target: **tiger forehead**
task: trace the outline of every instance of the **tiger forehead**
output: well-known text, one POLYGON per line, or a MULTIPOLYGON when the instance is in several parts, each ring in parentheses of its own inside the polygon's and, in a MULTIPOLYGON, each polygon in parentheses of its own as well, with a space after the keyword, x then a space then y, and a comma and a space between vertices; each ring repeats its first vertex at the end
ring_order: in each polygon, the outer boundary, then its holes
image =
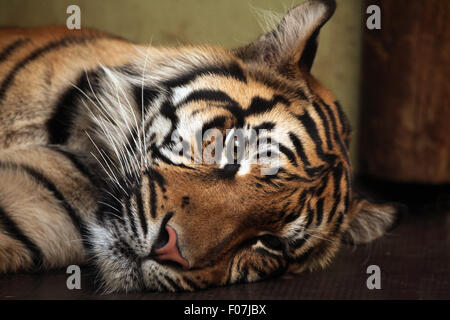
POLYGON ((279 76, 273 71, 264 69, 262 70, 248 70, 246 66, 234 61, 231 65, 224 64, 222 68, 226 71, 215 72, 206 72, 202 74, 203 70, 207 70, 211 67, 198 67, 199 76, 195 77, 192 81, 185 83, 172 89, 172 98, 175 104, 186 104, 186 108, 191 102, 196 102, 197 105, 205 102, 213 105, 217 103, 232 102, 237 102, 244 110, 250 107, 255 98, 259 98, 268 101, 272 100, 274 97, 278 97, 287 107, 292 101, 303 107, 307 107, 309 103, 310 91, 303 79, 299 79, 294 83, 288 79, 279 76), (227 69, 233 69, 239 68, 239 77, 234 74, 228 73, 227 69))
POLYGON ((255 96, 270 100, 276 92, 271 88, 259 83, 248 77, 246 78, 246 82, 238 81, 236 79, 229 77, 224 77, 211 75, 207 75, 199 79, 190 85, 190 90, 202 90, 206 89, 211 90, 218 90, 222 91, 238 102, 244 107, 249 105, 255 96))

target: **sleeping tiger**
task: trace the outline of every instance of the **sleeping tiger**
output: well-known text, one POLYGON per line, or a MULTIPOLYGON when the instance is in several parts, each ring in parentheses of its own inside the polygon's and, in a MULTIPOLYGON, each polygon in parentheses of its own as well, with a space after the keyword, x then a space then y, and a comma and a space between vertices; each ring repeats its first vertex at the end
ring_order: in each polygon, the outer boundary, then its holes
POLYGON ((88 264, 94 266, 105 292, 148 290, 157 291, 191 291, 214 286, 257 281, 287 272, 294 273, 326 267, 343 242, 366 243, 384 234, 396 221, 398 209, 395 205, 375 203, 363 198, 353 190, 349 154, 350 126, 333 94, 319 83, 310 73, 316 50, 319 30, 335 11, 335 2, 330 0, 309 0, 288 11, 275 29, 246 46, 232 50, 210 46, 169 48, 142 46, 96 30, 69 30, 62 28, 0 29, 0 273, 58 268, 74 264, 88 264), (236 129, 243 131, 244 146, 263 129, 276 148, 265 154, 279 158, 278 170, 264 175, 261 170, 268 162, 237 162, 235 155, 215 154, 218 162, 192 161, 194 151, 203 151, 219 141, 212 138, 197 142, 192 138, 212 129, 224 135, 223 145, 235 147, 237 139, 227 137, 236 129), (187 152, 181 155, 173 138, 176 132, 187 152))

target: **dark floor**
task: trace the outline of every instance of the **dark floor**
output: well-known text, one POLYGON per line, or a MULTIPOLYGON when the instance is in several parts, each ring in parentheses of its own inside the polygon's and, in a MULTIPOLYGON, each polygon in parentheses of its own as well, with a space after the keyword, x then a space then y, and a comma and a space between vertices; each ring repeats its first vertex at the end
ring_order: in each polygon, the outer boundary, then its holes
POLYGON ((325 270, 296 276, 287 276, 259 283, 212 289, 194 293, 159 294, 153 293, 102 296, 95 293, 89 273, 84 271, 81 290, 68 290, 66 286, 67 275, 64 270, 38 275, 25 274, 0 276, 0 299, 179 299, 356 299, 450 299, 450 186, 425 186, 395 185, 364 179, 363 187, 371 192, 380 195, 386 199, 407 202, 411 210, 398 227, 385 237, 367 246, 352 248, 343 248, 330 267, 325 270), (378 265, 381 270, 381 290, 369 290, 365 284, 369 276, 366 272, 368 265, 378 265))

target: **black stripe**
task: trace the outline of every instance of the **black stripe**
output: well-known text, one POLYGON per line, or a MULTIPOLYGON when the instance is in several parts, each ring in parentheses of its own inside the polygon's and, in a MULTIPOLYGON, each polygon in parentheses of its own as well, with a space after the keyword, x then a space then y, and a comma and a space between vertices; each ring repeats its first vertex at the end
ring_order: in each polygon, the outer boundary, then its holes
POLYGON ((62 194, 58 189, 45 175, 26 165, 18 165, 10 163, 4 163, 0 162, 0 168, 21 169, 34 179, 37 183, 44 187, 52 193, 68 214, 73 223, 75 227, 79 232, 85 241, 85 237, 87 234, 87 230, 75 210, 68 202, 62 194))
POLYGON ((328 217, 327 221, 328 223, 332 220, 334 215, 335 215, 337 208, 341 200, 341 190, 340 185, 343 172, 342 164, 340 164, 335 168, 332 170, 334 189, 333 194, 334 202, 331 210, 328 217))
POLYGON ((148 174, 149 179, 156 181, 158 185, 162 190, 164 192, 166 191, 165 187, 166 181, 162 174, 157 170, 155 169, 148 169, 146 173, 148 174))
POLYGON ((328 120, 325 115, 323 111, 319 105, 315 102, 313 102, 314 109, 318 115, 321 120, 324 127, 325 131, 326 140, 328 149, 332 149, 331 142, 330 129, 329 125, 328 120))
POLYGON ((344 113, 341 104, 337 101, 334 102, 334 103, 337 109, 338 113, 339 120, 343 129, 343 132, 346 134, 350 134, 352 130, 351 127, 350 123, 348 119, 344 113))
POLYGON ((304 227, 306 231, 311 224, 314 219, 314 212, 311 207, 309 202, 308 201, 306 213, 307 222, 304 227))
POLYGON ((306 95, 306 94, 303 89, 297 89, 296 91, 295 89, 296 95, 300 100, 304 100, 308 101, 309 100, 307 96, 306 95))
POLYGON ((155 184, 153 180, 150 180, 149 185, 150 193, 149 198, 150 196, 150 212, 152 217, 155 218, 156 216, 157 198, 157 194, 155 188, 155 184))
POLYGON ((190 93, 190 94, 177 104, 176 108, 179 108, 186 104, 197 101, 211 101, 227 103, 233 104, 237 103, 229 95, 222 91, 216 90, 203 89, 201 90, 196 90, 190 93))
POLYGON ((222 107, 227 110, 236 118, 236 122, 235 126, 238 127, 242 127, 244 124, 245 119, 246 115, 245 112, 240 105, 236 102, 235 104, 231 104, 223 106, 222 107))
POLYGON ((137 230, 135 222, 134 217, 131 210, 131 199, 128 197, 125 202, 123 206, 123 210, 124 212, 128 217, 133 234, 137 236, 137 230))
POLYGON ((112 190, 110 185, 105 185, 101 198, 104 203, 100 203, 96 213, 96 217, 99 223, 105 222, 105 217, 110 218, 123 225, 125 221, 121 218, 124 218, 123 204, 117 196, 113 196, 114 194, 114 190, 112 190), (114 215, 105 215, 106 212, 111 209, 111 207, 116 209, 114 215), (120 212, 120 216, 116 215, 120 212))
POLYGON ((301 122, 303 126, 306 130, 308 134, 314 142, 317 155, 325 162, 330 162, 332 161, 337 157, 331 154, 326 154, 323 152, 322 145, 322 141, 319 134, 317 127, 312 117, 305 111, 303 115, 297 116, 297 119, 301 122))
POLYGON ((32 258, 33 264, 35 268, 39 268, 42 264, 42 260, 43 256, 41 251, 37 245, 28 237, 22 232, 18 226, 8 215, 0 206, 0 223, 4 229, 2 231, 7 233, 11 237, 20 242, 28 249, 32 258))
POLYGON ((329 179, 329 175, 325 175, 321 180, 319 185, 315 193, 317 196, 321 196, 326 188, 328 184, 329 179))
POLYGON ((245 114, 247 118, 250 115, 260 114, 266 112, 270 110, 276 105, 279 103, 281 103, 287 106, 291 105, 290 104, 289 100, 286 98, 280 95, 274 95, 274 96, 271 100, 267 100, 263 98, 257 96, 253 98, 250 105, 248 109, 245 110, 245 114))
POLYGON ((183 281, 187 283, 193 290, 198 290, 202 288, 193 281, 186 277, 182 277, 183 281))
POLYGON ((243 256, 241 256, 238 261, 237 264, 236 268, 237 276, 234 283, 242 283, 245 279, 248 273, 248 270, 246 269, 245 268, 243 272, 242 270, 243 270, 241 266, 242 264, 243 256))
POLYGON ((261 241, 263 244, 265 246, 270 249, 276 250, 280 251, 284 249, 284 246, 279 237, 269 234, 265 234, 257 238, 257 240, 261 241))
POLYGON ((319 133, 315 123, 313 119, 306 110, 303 115, 301 115, 297 116, 297 117, 302 124, 313 141, 315 143, 317 152, 319 155, 324 153, 323 152, 321 148, 322 146, 322 141, 319 135, 319 133))
POLYGON ((151 152, 151 157, 152 155, 153 159, 157 159, 162 161, 167 164, 175 166, 182 166, 182 164, 176 164, 162 154, 161 153, 155 143, 148 145, 147 148, 146 152, 147 154, 151 152))
POLYGON ((305 172, 311 177, 315 177, 322 173, 325 168, 325 166, 323 165, 318 165, 320 166, 305 168, 305 172))
POLYGON ((158 96, 158 90, 145 86, 133 86, 133 95, 137 105, 140 113, 144 112, 144 115, 148 113, 148 109, 153 103, 158 96))
POLYGON ((90 172, 88 168, 85 164, 81 162, 77 156, 71 152, 62 149, 57 146, 50 146, 46 146, 46 147, 62 155, 71 162, 73 166, 87 178, 93 186, 98 186, 98 182, 96 176, 90 172))
POLYGON ((323 165, 316 166, 314 167, 310 167, 310 163, 308 158, 305 152, 302 144, 300 140, 294 133, 290 132, 289 131, 289 136, 295 148, 296 152, 300 159, 304 162, 305 166, 305 168, 304 169, 308 176, 313 177, 317 176, 318 175, 323 171, 324 167, 323 165))
POLYGON ((324 198, 320 198, 317 203, 316 206, 316 218, 317 216, 316 223, 317 228, 321 223, 323 218, 324 202, 324 198))
POLYGON ((331 222, 332 219, 335 214, 340 201, 340 196, 339 196, 335 198, 333 205, 328 217, 327 221, 328 223, 331 222))
POLYGON ((350 190, 353 190, 351 178, 349 176, 349 172, 345 171, 345 181, 347 185, 347 187, 345 191, 344 206, 345 206, 344 211, 346 213, 350 205, 350 190))
POLYGON ((230 262, 228 269, 228 274, 226 282, 226 284, 231 284, 232 276, 232 272, 234 263, 234 259, 233 258, 230 262))
POLYGON ((260 130, 265 130, 269 131, 274 129, 275 125, 275 123, 274 122, 266 121, 253 128, 256 132, 258 136, 260 130))
POLYGON ((53 50, 58 49, 62 47, 67 47, 70 45, 75 45, 92 41, 96 39, 95 37, 91 36, 87 37, 73 36, 68 36, 58 40, 50 42, 44 46, 37 49, 33 51, 27 56, 16 64, 3 81, 0 87, 0 106, 7 91, 14 81, 15 77, 20 71, 22 69, 35 60, 39 58, 43 55, 53 50))
POLYGON ((29 39, 25 38, 20 39, 16 40, 4 48, 0 53, 0 63, 4 61, 10 57, 13 53, 16 50, 26 43, 29 42, 29 39))
MULTIPOLYGON (((151 116, 147 119, 144 119, 145 122, 144 133, 146 135, 148 131, 149 133, 150 128, 153 124, 153 123, 157 117, 158 113, 155 113, 155 114, 151 116)), ((149 140, 151 143, 154 139, 154 138, 156 135, 157 134, 153 133, 149 140)))
POLYGON ((188 196, 183 196, 182 199, 182 203, 181 208, 183 208, 188 205, 190 204, 190 197, 188 196))
POLYGON ((308 190, 303 190, 299 196, 297 203, 299 204, 299 211, 302 211, 306 203, 306 199, 308 192, 308 190))
POLYGON ((175 281, 166 275, 164 275, 164 279, 170 284, 175 291, 178 291, 182 289, 175 281))
POLYGON ((330 107, 326 103, 322 102, 325 105, 327 113, 328 113, 331 120, 332 126, 333 126, 334 136, 335 141, 337 141, 342 153, 343 153, 345 157, 347 162, 350 163, 350 158, 349 153, 346 147, 345 147, 340 134, 339 133, 337 126, 336 119, 333 112, 330 107))
POLYGON ((161 147, 165 147, 170 145, 173 143, 172 138, 173 133, 176 129, 179 119, 177 115, 176 114, 176 109, 172 102, 168 100, 167 100, 161 105, 160 110, 160 114, 169 119, 171 123, 171 127, 168 133, 165 137, 161 147))
POLYGON ((278 188, 280 187, 280 183, 277 181, 272 181, 278 179, 278 177, 277 175, 281 172, 279 171, 274 175, 266 175, 262 177, 256 177, 258 180, 262 182, 270 185, 276 188, 278 188))
MULTIPOLYGON (((148 112, 147 108, 151 105, 152 101, 156 96, 157 92, 149 88, 144 88, 143 92, 141 91, 141 87, 133 87, 135 101, 137 105, 137 111, 141 116, 141 120, 148 112), (142 97, 145 103, 142 108, 140 104, 142 102, 142 97), (141 115, 143 111, 144 115, 141 115), (139 92, 135 92, 139 90, 139 92)), ((133 154, 137 153, 140 147, 138 144, 139 140, 135 139, 139 134, 143 134, 145 136, 149 129, 149 127, 152 123, 156 117, 151 117, 145 126, 142 133, 139 132, 141 124, 137 124, 137 123, 130 128, 129 133, 126 133, 127 139, 126 137, 127 142, 124 146, 126 150, 129 154, 133 154)), ((175 122, 178 120, 172 120, 175 122)), ((167 143, 171 143, 168 140, 167 143)))
POLYGON ((289 198, 298 191, 298 188, 293 188, 292 191, 291 191, 287 194, 286 195, 281 197, 280 199, 284 201, 284 200, 288 200, 288 201, 283 208, 283 212, 287 207, 288 205, 289 207, 290 202, 289 198))
POLYGON ((260 264, 254 264, 253 263, 252 268, 258 275, 259 279, 264 279, 267 277, 269 270, 265 270, 264 267, 268 267, 268 263, 264 256, 263 255, 262 251, 263 249, 261 248, 259 248, 255 250, 259 255, 260 253, 260 258, 258 262, 260 264))
POLYGON ((289 246, 292 249, 296 249, 294 250, 301 248, 306 242, 310 237, 310 234, 306 234, 301 238, 297 239, 290 243, 289 246))
POLYGON ((78 215, 75 210, 68 202, 62 194, 52 182, 41 173, 25 165, 20 165, 19 168, 23 169, 27 174, 31 176, 40 184, 47 189, 52 192, 55 197, 59 202, 68 214, 72 222, 84 240, 86 240, 87 230, 81 219, 78 215))
POLYGON ((199 77, 206 75, 212 75, 225 76, 230 77, 242 82, 246 83, 247 81, 246 77, 241 67, 236 63, 231 63, 230 65, 218 66, 212 66, 199 68, 178 77, 163 82, 163 85, 167 87, 172 88, 185 85, 199 77))
POLYGON ((279 143, 279 148, 280 152, 282 152, 288 159, 293 165, 297 167, 298 165, 298 164, 295 157, 294 153, 289 149, 285 146, 283 144, 279 143))
POLYGON ((284 219, 285 223, 289 223, 297 219, 301 214, 301 213, 303 210, 306 202, 307 190, 303 190, 300 194, 298 199, 297 202, 299 207, 298 208, 296 211, 290 214, 284 219))
POLYGON ((241 128, 244 124, 244 119, 252 115, 261 114, 271 110, 273 107, 279 103, 285 104, 287 106, 291 105, 288 99, 280 95, 276 95, 270 100, 268 100, 257 96, 253 98, 251 102, 249 107, 244 111, 241 106, 236 102, 236 103, 225 106, 223 107, 225 108, 234 115, 237 121, 236 126, 241 128))
POLYGON ((163 162, 169 165, 175 166, 187 169, 194 169, 181 163, 175 163, 161 153, 156 145, 157 144, 152 144, 148 146, 146 152, 149 153, 151 152, 151 156, 155 159, 161 160, 163 162))
POLYGON ((308 158, 304 150, 303 146, 301 142, 295 134, 291 132, 289 132, 289 137, 294 146, 295 149, 298 156, 303 162, 305 166, 310 166, 310 163, 308 158))
POLYGON ((201 131, 203 137, 204 133, 210 129, 212 129, 217 128, 215 129, 221 128, 221 129, 225 127, 226 117, 224 116, 218 116, 203 124, 201 131))
POLYGON ((249 278, 248 280, 249 271, 249 267, 246 263, 243 267, 240 267, 239 271, 240 273, 238 278, 236 282, 238 283, 247 282, 248 282, 249 278))
POLYGON ((156 281, 159 286, 159 287, 163 289, 163 291, 170 291, 170 288, 159 279, 156 277, 154 277, 153 280, 156 281))
POLYGON ((276 95, 270 100, 265 99, 257 96, 253 98, 248 108, 244 110, 240 105, 227 94, 225 92, 218 90, 198 90, 193 92, 179 104, 178 103, 177 108, 188 102, 198 100, 208 100, 226 103, 223 105, 218 107, 228 110, 236 119, 236 127, 242 127, 244 124, 244 120, 249 116, 263 113, 272 109, 276 104, 281 103, 289 106, 290 104, 288 99, 280 95, 276 95))
POLYGON ((83 96, 83 93, 90 95, 92 90, 97 95, 100 91, 100 80, 104 73, 101 69, 81 74, 76 82, 76 87, 71 86, 59 97, 58 101, 54 107, 51 117, 47 120, 46 125, 49 136, 49 144, 62 144, 66 143, 70 136, 80 105, 79 99, 83 96))
POLYGON ((137 211, 143 231, 144 236, 144 238, 147 233, 148 229, 147 222, 144 212, 142 196, 141 192, 141 188, 138 188, 140 189, 136 191, 136 195, 137 211))
POLYGON ((306 94, 303 89, 299 89, 298 87, 290 85, 285 82, 274 77, 269 73, 262 72, 256 71, 251 71, 252 80, 263 84, 268 87, 273 89, 278 92, 295 92, 298 99, 308 101, 308 98, 306 94))
POLYGON ((332 237, 336 235, 340 230, 341 226, 343 222, 344 216, 342 212, 339 212, 339 215, 337 219, 336 220, 335 225, 332 231, 330 236, 332 237))
POLYGON ((295 258, 291 259, 291 263, 301 264, 305 262, 312 254, 314 249, 314 247, 311 247, 302 254, 299 256, 295 258))

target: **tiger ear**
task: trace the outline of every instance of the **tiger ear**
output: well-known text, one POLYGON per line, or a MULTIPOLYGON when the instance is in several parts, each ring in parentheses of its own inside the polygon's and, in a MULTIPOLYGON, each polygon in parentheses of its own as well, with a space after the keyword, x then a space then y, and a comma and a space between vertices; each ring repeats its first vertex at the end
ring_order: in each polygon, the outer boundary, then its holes
POLYGON ((253 61, 259 63, 265 63, 281 71, 285 70, 289 67, 296 66, 310 70, 314 60, 317 49, 317 39, 320 29, 329 19, 333 14, 336 8, 335 0, 309 0, 303 2, 286 13, 275 29, 261 36, 254 42, 242 48, 236 49, 236 54, 245 61, 253 61))
POLYGON ((404 205, 397 203, 378 203, 359 194, 353 199, 351 208, 348 214, 350 219, 349 225, 343 236, 343 243, 358 244, 368 243, 380 237, 387 232, 395 228, 399 223, 404 214, 406 213, 407 209, 404 205))

